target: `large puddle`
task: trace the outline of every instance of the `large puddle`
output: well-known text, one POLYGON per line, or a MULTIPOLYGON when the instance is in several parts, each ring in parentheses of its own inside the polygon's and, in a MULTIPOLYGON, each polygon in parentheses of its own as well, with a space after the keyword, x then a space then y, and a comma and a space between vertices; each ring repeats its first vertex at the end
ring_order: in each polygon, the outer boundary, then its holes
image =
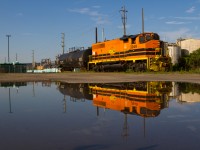
POLYGON ((163 82, 140 82, 107 84, 73 84, 57 82, 19 82, 13 83, 5 82, 0 84, 0 149, 5 150, 84 150, 119 150, 123 149, 130 150, 186 150, 190 149, 194 150, 199 149, 200 145, 200 85, 192 83, 163 82))

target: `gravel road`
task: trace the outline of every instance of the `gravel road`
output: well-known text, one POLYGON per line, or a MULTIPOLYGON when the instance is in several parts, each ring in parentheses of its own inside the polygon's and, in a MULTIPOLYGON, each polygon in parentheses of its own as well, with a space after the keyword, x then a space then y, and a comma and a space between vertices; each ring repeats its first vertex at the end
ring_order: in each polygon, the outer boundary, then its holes
POLYGON ((116 73, 95 73, 91 72, 76 73, 70 72, 68 73, 43 73, 39 74, 25 73, 15 73, 17 74, 12 73, 8 73, 8 74, 4 73, 0 73, 0 82, 5 82, 30 81, 59 81, 71 83, 94 83, 123 82, 147 81, 169 81, 186 82, 199 83, 200 85, 200 74, 180 73, 116 73))

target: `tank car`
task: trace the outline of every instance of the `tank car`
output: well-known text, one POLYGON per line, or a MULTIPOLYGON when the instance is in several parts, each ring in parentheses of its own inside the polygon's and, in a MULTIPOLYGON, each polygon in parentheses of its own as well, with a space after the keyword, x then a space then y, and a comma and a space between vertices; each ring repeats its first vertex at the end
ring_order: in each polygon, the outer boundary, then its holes
POLYGON ((84 69, 84 71, 87 67, 87 66, 89 59, 89 55, 93 54, 92 53, 92 52, 91 48, 85 49, 82 47, 80 48, 76 48, 70 49, 70 52, 66 53, 63 54, 58 57, 58 65, 61 69, 61 71, 72 71, 77 68, 80 69, 84 69))

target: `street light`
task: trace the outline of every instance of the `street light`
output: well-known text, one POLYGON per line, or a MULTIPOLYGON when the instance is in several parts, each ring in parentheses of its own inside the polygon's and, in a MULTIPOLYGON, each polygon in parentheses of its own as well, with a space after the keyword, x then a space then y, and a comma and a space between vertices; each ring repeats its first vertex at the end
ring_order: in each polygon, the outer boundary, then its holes
POLYGON ((6 36, 8 39, 8 64, 10 62, 9 53, 9 38, 12 36, 10 35, 6 35, 6 36))

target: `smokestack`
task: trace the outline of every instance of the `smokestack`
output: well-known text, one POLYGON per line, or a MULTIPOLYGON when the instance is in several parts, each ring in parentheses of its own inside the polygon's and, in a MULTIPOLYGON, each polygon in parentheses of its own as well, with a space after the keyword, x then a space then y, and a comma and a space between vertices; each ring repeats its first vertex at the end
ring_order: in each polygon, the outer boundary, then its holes
POLYGON ((96 26, 95 32, 96 40, 96 44, 98 41, 98 35, 97 28, 96 26))

